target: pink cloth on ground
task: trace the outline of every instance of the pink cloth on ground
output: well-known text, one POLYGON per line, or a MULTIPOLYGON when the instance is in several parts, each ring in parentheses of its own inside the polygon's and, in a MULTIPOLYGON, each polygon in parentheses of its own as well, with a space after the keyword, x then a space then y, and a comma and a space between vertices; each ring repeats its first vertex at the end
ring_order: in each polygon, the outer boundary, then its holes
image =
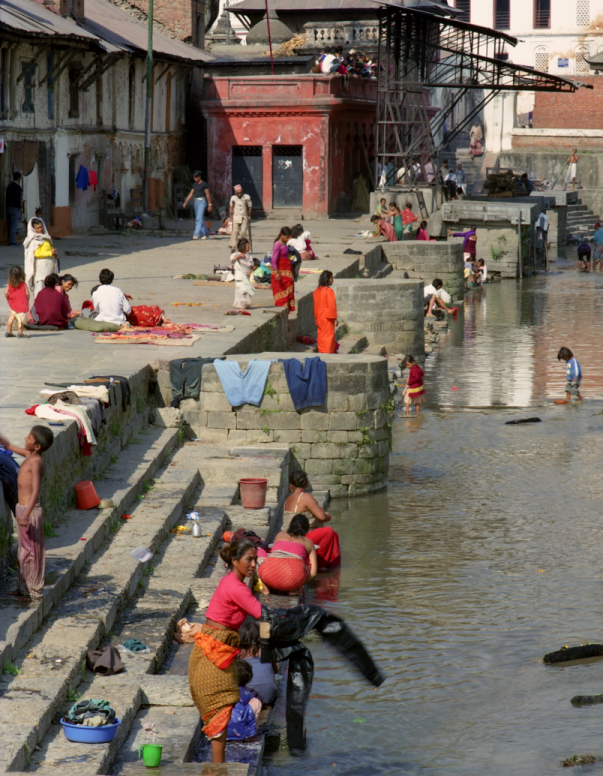
MULTIPOLYGON (((20 594, 36 599, 43 597, 45 570, 45 552, 43 512, 40 504, 36 504, 30 514, 30 524, 26 526, 18 525, 18 559, 19 565, 18 588, 20 594)), ((23 517, 27 507, 18 504, 16 508, 16 517, 23 517)))

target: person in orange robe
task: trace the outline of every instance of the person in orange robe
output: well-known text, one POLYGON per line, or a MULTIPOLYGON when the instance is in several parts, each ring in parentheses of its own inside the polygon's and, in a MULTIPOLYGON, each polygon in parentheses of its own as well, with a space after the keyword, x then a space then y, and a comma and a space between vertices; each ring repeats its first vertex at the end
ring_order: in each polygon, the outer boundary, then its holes
POLYGON ((319 353, 336 353, 335 327, 337 316, 336 296, 331 287, 333 283, 333 272, 324 269, 319 278, 319 285, 313 293, 314 309, 314 315, 318 330, 317 341, 319 353))

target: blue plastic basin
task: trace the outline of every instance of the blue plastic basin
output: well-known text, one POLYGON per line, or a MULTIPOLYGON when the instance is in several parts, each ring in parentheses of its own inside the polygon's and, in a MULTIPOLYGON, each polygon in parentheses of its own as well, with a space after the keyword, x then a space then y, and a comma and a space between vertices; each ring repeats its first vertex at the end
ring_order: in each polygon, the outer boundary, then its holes
POLYGON ((117 718, 114 724, 97 727, 90 727, 68 723, 63 719, 60 720, 66 737, 69 741, 83 743, 97 744, 110 742, 114 739, 121 721, 117 718))

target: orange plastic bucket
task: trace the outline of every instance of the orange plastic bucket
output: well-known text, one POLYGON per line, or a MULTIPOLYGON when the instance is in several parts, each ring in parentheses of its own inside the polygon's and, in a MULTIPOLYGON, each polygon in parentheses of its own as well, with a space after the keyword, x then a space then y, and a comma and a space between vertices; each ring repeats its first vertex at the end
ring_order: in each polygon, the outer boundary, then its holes
POLYGON ((82 481, 74 485, 77 509, 84 510, 95 508, 101 503, 101 500, 96 492, 94 485, 91 481, 82 481))
POLYGON ((239 481, 242 506, 247 509, 260 509, 265 507, 267 487, 267 479, 261 478, 244 478, 239 481))

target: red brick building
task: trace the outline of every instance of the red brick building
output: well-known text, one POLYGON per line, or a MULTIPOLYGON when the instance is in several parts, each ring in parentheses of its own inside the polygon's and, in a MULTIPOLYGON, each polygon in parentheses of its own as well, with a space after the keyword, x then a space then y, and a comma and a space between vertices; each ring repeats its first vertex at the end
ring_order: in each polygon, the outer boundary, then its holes
POLYGON ((241 183, 255 205, 266 212, 280 208, 294 208, 302 211, 304 218, 325 218, 329 215, 349 210, 353 177, 358 172, 367 173, 368 159, 373 156, 377 83, 373 80, 310 74, 306 75, 206 77, 202 109, 207 121, 209 183, 218 198, 225 202, 229 201, 234 183, 241 183))

